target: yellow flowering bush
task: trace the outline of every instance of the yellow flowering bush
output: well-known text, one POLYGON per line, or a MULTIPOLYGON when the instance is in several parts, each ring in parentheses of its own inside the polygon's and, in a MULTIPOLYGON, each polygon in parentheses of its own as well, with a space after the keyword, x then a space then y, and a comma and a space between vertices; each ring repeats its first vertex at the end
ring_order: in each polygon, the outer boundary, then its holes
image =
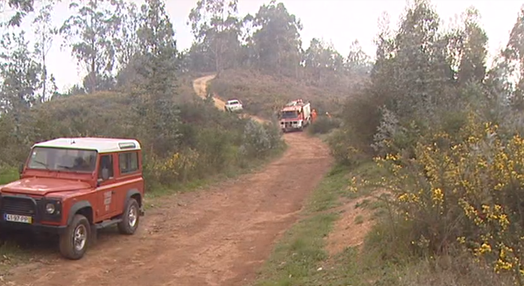
POLYGON ((175 181, 185 181, 192 170, 194 170, 197 165, 199 155, 196 150, 190 148, 181 153, 176 152, 164 158, 156 156, 151 156, 148 161, 146 173, 148 175, 147 179, 158 183, 167 185, 175 181))
POLYGON ((515 135, 505 138, 499 134, 498 126, 492 123, 478 124, 478 120, 471 116, 467 124, 456 134, 450 135, 439 131, 427 138, 421 139, 415 148, 414 156, 391 154, 376 159, 377 163, 388 171, 389 175, 383 178, 384 186, 390 191, 394 198, 391 202, 398 216, 409 223, 410 244, 416 247, 422 237, 426 242, 427 250, 432 253, 445 252, 451 244, 457 243, 467 248, 479 259, 493 266, 494 271, 512 271, 522 286, 524 239, 524 138, 515 135))

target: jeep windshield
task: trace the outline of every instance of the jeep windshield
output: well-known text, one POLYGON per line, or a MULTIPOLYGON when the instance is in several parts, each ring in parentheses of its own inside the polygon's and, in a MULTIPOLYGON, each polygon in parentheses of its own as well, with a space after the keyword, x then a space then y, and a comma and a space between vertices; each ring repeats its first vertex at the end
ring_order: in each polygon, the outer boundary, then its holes
POLYGON ((231 105, 236 105, 240 103, 236 100, 233 101, 228 101, 228 103, 226 104, 231 105))
POLYGON ((31 169, 37 169, 55 171, 86 172, 89 173, 94 172, 96 164, 97 152, 93 150, 70 149, 62 148, 40 147, 35 147, 32 151, 27 167, 31 169))

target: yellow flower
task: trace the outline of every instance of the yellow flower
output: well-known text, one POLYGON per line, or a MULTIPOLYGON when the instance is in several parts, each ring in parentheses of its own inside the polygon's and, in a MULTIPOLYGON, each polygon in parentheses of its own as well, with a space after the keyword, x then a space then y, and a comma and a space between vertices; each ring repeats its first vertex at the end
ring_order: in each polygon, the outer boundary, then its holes
POLYGON ((441 189, 440 188, 436 188, 432 190, 432 199, 435 205, 436 204, 442 204, 444 199, 444 195, 441 189))
POLYGON ((488 253, 492 251, 491 246, 485 242, 481 245, 480 250, 480 252, 481 254, 488 253))

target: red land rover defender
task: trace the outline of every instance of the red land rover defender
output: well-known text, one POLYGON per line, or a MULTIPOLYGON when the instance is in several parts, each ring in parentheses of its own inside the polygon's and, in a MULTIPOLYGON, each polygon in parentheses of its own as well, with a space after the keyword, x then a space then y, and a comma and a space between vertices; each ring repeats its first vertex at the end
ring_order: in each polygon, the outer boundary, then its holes
POLYGON ((129 139, 91 138, 60 138, 33 145, 27 162, 20 168, 20 179, 0 187, 0 231, 9 231, 9 229, 25 229, 55 233, 59 235, 59 246, 61 254, 66 258, 75 260, 82 258, 88 246, 96 236, 96 230, 117 224, 119 231, 124 234, 134 234, 139 224, 139 216, 143 215, 142 205, 144 193, 144 181, 142 175, 142 162, 141 147, 138 141, 129 139))

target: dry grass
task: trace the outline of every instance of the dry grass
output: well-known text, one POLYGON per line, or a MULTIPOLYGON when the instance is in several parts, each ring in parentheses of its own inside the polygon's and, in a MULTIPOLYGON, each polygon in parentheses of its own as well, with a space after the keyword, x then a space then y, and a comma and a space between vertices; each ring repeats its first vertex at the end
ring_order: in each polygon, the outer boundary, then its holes
POLYGON ((211 82, 210 87, 210 92, 216 93, 219 97, 225 100, 229 98, 238 98, 243 101, 245 110, 252 114, 270 118, 283 104, 292 99, 300 98, 312 102, 312 107, 317 109, 321 113, 327 112, 336 113, 339 109, 344 99, 351 95, 361 80, 357 79, 346 78, 335 80, 330 85, 318 86, 309 84, 307 80, 298 80, 294 78, 280 77, 260 73, 254 70, 226 70, 211 82))

